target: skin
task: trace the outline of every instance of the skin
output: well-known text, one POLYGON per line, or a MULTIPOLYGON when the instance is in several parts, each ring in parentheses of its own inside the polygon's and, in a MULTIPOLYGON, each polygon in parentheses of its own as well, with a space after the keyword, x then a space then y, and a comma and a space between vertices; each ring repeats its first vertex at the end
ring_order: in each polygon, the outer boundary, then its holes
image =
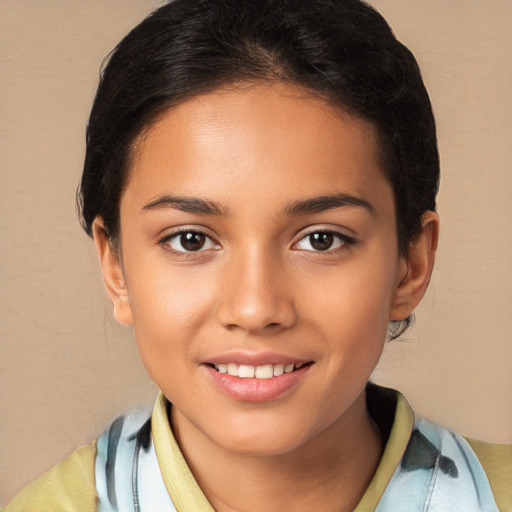
POLYGON ((129 179, 120 204, 121 233, 120 250, 114 251, 106 238, 101 219, 95 221, 94 234, 116 319, 134 327, 140 354, 150 375, 172 404, 171 424, 191 469, 214 508, 219 511, 296 510, 353 510, 378 466, 382 448, 380 435, 366 410, 364 388, 379 359, 385 338, 388 321, 406 318, 421 300, 431 273, 437 240, 437 215, 428 211, 423 218, 423 230, 406 255, 399 254, 393 191, 380 166, 374 129, 365 123, 290 85, 275 83, 234 87, 193 98, 166 113, 142 135, 135 149, 129 179), (252 402, 228 395, 212 382, 210 362, 220 355, 234 354, 241 358, 268 353, 310 362, 297 383, 274 399, 252 402), (199 230, 207 236, 200 250, 186 252, 177 230, 199 230), (216 211, 197 211, 197 204, 170 201, 168 196, 214 202, 216 211), (338 202, 324 203, 314 211, 304 209, 304 201, 336 194, 338 202), (332 233, 327 250, 318 250, 309 235, 324 232, 332 233), (354 199, 341 205, 339 197, 354 199), (302 201, 303 209, 292 208, 302 201))

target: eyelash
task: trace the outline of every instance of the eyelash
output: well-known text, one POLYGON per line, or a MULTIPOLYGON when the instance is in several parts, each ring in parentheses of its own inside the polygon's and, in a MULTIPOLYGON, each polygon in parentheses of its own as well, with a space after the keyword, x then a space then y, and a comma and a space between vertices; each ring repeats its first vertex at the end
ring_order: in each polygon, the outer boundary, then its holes
MULTIPOLYGON (((306 233, 296 242, 291 247, 296 250, 303 250, 306 252, 322 254, 328 255, 337 254, 348 250, 358 242, 355 239, 346 235, 333 230, 323 229, 316 229, 306 233), (296 249, 297 245, 314 235, 326 235, 331 236, 342 245, 333 249, 329 248, 322 250, 296 249)), ((210 236, 203 231, 196 229, 183 227, 172 233, 164 236, 157 243, 162 246, 168 251, 184 259, 196 258, 202 253, 213 248, 203 249, 201 248, 196 251, 178 250, 171 247, 170 242, 177 239, 185 234, 199 235, 217 246, 213 250, 218 250, 219 244, 210 236)))
MULTIPOLYGON (((305 250, 309 252, 322 255, 322 254, 329 255, 338 254, 347 251, 358 242, 354 238, 334 230, 324 229, 315 229, 306 233, 296 242, 292 245, 295 247, 300 243, 308 239, 314 235, 327 235, 331 236, 341 244, 340 246, 333 249, 331 247, 324 250, 305 250)), ((310 244, 311 246, 311 239, 310 244)))
POLYGON ((170 244, 173 241, 184 235, 188 234, 199 235, 205 238, 206 241, 209 241, 217 246, 213 249, 216 250, 219 245, 214 239, 203 231, 197 229, 184 227, 178 229, 172 233, 166 235, 156 242, 165 248, 164 249, 184 259, 197 257, 206 250, 202 249, 196 251, 178 250, 173 248, 170 244))

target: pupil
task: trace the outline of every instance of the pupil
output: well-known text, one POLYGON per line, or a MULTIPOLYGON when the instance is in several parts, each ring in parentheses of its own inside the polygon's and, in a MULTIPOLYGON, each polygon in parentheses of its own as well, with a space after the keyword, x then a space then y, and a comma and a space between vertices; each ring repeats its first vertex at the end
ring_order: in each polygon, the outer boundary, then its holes
POLYGON ((329 233, 315 233, 310 236, 310 240, 311 246, 315 249, 319 251, 324 251, 329 249, 332 245, 334 240, 334 236, 329 233))
POLYGON ((189 232, 181 235, 180 240, 182 247, 188 251, 195 251, 200 250, 203 246, 205 242, 205 236, 198 233, 189 232))

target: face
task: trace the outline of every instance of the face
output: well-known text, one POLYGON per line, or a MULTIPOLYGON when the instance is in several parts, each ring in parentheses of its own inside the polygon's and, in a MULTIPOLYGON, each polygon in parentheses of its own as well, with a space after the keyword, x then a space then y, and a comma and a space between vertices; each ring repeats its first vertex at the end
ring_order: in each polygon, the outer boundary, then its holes
POLYGON ((173 421, 195 429, 221 448, 239 453, 274 454, 292 451, 338 423, 346 421, 354 401, 360 397, 381 353, 389 319, 394 317, 407 265, 398 252, 393 192, 380 166, 373 127, 291 86, 276 84, 238 87, 196 97, 169 111, 146 131, 136 147, 130 177, 120 203, 122 257, 114 299, 117 318, 124 323, 133 323, 140 354, 150 375, 173 405, 173 421))

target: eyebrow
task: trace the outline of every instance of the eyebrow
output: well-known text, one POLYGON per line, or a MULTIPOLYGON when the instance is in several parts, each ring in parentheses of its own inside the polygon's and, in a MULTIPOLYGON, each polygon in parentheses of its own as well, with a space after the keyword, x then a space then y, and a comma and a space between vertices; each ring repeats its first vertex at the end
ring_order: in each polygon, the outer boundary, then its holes
POLYGON ((228 213, 225 207, 219 203, 203 198, 185 197, 170 195, 163 195, 145 205, 142 209, 144 211, 148 211, 167 208, 171 208, 190 213, 204 214, 209 215, 224 216, 228 213))
MULTIPOLYGON (((284 213, 289 216, 313 213, 318 213, 338 208, 347 207, 359 207, 367 209, 373 216, 375 212, 374 207, 367 201, 358 197, 344 193, 334 193, 336 194, 324 195, 292 202, 284 208, 284 213)), ((143 211, 148 211, 169 208, 171 208, 190 213, 219 216, 227 216, 228 210, 225 206, 217 202, 202 198, 176 196, 174 195, 163 195, 151 201, 142 208, 143 211)))
POLYGON ((344 193, 334 193, 336 194, 324 195, 293 202, 286 207, 284 211, 288 215, 294 215, 312 213, 318 213, 338 208, 350 206, 351 207, 361 207, 367 210, 373 215, 375 214, 375 209, 368 201, 352 195, 344 193))

